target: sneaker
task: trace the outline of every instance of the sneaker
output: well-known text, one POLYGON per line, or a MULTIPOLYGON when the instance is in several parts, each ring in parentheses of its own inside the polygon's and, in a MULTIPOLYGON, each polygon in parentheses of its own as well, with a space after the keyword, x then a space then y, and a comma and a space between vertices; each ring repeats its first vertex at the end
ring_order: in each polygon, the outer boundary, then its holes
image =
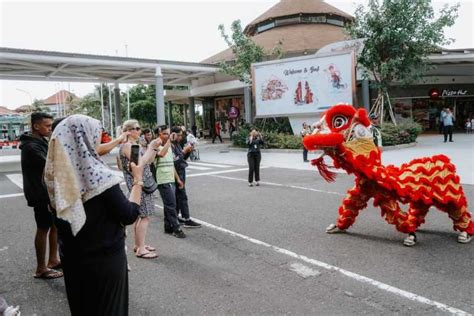
POLYGON ((172 232, 172 236, 176 237, 177 238, 186 238, 186 236, 184 232, 180 229, 179 228, 177 229, 176 230, 172 232))
POLYGON ((164 232, 167 234, 172 234, 173 232, 172 228, 167 225, 164 225, 164 232))
POLYGON ((190 219, 188 219, 184 221, 184 223, 183 227, 188 228, 200 228, 201 226, 201 224, 197 223, 190 219))
POLYGON ((8 306, 3 313, 4 316, 20 316, 21 314, 19 306, 13 307, 15 306, 8 306))
POLYGON ((336 224, 331 223, 333 224, 330 224, 326 229, 326 233, 330 233, 329 234, 338 232, 343 231, 339 229, 336 225, 336 224))
POLYGON ((465 244, 469 243, 472 239, 472 235, 469 235, 466 231, 462 232, 458 235, 458 242, 461 243, 465 243, 465 244))
POLYGON ((404 239, 403 244, 408 247, 411 247, 415 245, 417 241, 417 237, 416 236, 414 233, 411 233, 404 239))
POLYGON ((255 185, 258 186, 260 186, 259 182, 257 181, 255 185))
POLYGON ((253 183, 249 182, 248 186, 251 187, 253 187, 253 183))

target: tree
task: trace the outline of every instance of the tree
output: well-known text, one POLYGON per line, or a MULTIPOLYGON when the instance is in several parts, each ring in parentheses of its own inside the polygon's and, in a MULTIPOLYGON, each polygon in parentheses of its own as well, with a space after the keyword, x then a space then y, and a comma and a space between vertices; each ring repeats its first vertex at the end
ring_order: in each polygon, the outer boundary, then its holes
POLYGON ((31 104, 33 113, 34 112, 43 112, 47 110, 49 110, 44 108, 44 102, 42 100, 34 99, 33 103, 31 104))
POLYGON ((227 45, 231 48, 235 58, 233 62, 221 62, 219 65, 223 73, 237 77, 242 82, 249 84, 251 83, 251 64, 253 63, 262 61, 264 56, 264 52, 263 48, 259 46, 250 38, 246 36, 243 32, 240 20, 235 20, 231 25, 232 34, 230 39, 225 32, 224 26, 221 24, 218 28, 227 45))
POLYGON ((102 115, 100 97, 98 97, 96 93, 91 93, 86 95, 80 99, 74 102, 74 107, 73 114, 82 114, 90 116, 96 119, 101 120, 102 115))
POLYGON ((444 34, 444 29, 453 25, 457 16, 459 4, 450 7, 446 5, 436 16, 430 0, 370 0, 366 8, 362 5, 357 8, 354 21, 346 26, 347 33, 354 39, 364 38, 364 47, 358 59, 358 63, 362 65, 367 71, 364 75, 367 80, 371 76, 374 81, 374 85, 378 90, 378 97, 372 109, 378 115, 382 124, 385 110, 385 101, 392 120, 396 125, 388 94, 389 83, 395 81, 405 85, 421 78, 430 67, 427 56, 435 51, 439 50, 439 46, 451 43, 453 39, 447 39, 444 34))

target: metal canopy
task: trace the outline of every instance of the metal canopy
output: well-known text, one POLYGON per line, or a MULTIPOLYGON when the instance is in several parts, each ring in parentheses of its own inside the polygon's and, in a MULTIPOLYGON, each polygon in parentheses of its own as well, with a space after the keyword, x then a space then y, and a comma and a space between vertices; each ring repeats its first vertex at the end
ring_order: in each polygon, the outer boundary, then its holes
POLYGON ((156 72, 160 69, 163 76, 164 85, 191 85, 191 80, 214 75, 218 70, 218 66, 207 64, 123 57, 55 52, 20 49, 0 47, 0 79, 7 80, 48 81, 81 82, 89 82, 93 83, 108 82, 143 84, 156 84, 156 72))

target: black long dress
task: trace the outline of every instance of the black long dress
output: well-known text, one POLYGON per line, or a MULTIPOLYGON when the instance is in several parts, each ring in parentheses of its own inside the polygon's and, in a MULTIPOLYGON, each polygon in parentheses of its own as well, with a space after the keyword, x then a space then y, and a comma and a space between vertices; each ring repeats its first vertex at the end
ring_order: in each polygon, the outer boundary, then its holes
POLYGON ((72 234, 70 226, 67 222, 57 219, 57 224, 61 259, 62 263, 68 301, 72 315, 128 315, 128 280, 127 261, 124 246, 124 225, 129 225, 135 222, 139 213, 139 205, 127 201, 118 184, 100 194, 84 204, 86 215, 86 223, 75 237, 72 234))

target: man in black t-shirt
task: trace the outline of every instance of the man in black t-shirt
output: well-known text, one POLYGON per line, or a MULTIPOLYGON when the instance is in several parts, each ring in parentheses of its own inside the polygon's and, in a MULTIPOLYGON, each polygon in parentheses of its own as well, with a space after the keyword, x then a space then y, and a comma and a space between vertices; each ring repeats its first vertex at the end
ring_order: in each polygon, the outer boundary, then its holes
POLYGON ((37 229, 35 237, 35 247, 37 263, 35 278, 48 279, 58 278, 63 276, 62 272, 55 270, 61 267, 58 253, 57 238, 57 231, 53 221, 53 216, 49 206, 50 202, 46 187, 43 180, 43 175, 48 149, 48 141, 46 138, 50 136, 53 122, 53 117, 46 113, 36 112, 31 114, 31 134, 24 134, 20 137, 21 161, 23 180, 23 190, 29 207, 33 207, 37 229), (46 253, 48 237, 49 237, 49 258, 46 263, 46 253))

